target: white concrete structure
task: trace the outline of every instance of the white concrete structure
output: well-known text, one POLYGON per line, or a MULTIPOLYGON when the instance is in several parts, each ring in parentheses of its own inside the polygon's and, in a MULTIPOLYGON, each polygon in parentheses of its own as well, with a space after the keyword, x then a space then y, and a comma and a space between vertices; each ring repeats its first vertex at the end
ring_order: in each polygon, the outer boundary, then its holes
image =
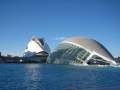
POLYGON ((48 62, 53 63, 67 63, 71 64, 69 63, 73 63, 77 64, 75 63, 90 64, 104 64, 102 65, 106 64, 115 65, 116 63, 113 59, 113 57, 112 56, 104 46, 95 40, 87 38, 79 37, 72 37, 70 38, 69 38, 60 43, 60 44, 57 49, 53 52, 52 53, 48 58, 48 62), (58 58, 61 60, 59 62, 58 58), (58 57, 56 56, 60 56, 58 57))
POLYGON ((43 54, 43 52, 49 54, 50 53, 50 49, 48 45, 44 39, 43 38, 39 38, 33 37, 32 40, 30 40, 26 48, 24 53, 24 57, 31 57, 39 54, 43 54))

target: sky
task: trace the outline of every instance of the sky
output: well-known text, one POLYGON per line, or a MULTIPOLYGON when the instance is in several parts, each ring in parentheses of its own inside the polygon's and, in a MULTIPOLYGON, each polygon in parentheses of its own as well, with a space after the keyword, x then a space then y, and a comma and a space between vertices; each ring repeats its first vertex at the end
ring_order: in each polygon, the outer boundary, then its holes
POLYGON ((4 54, 5 54, 9 53, 15 55, 22 55, 27 44, 32 37, 32 36, 43 37, 45 38, 49 45, 52 50, 64 39, 68 37, 79 36, 87 37, 92 38, 98 41, 104 45, 112 54, 114 56, 120 56, 120 1, 118 0, 0 0, 0 51, 4 54))

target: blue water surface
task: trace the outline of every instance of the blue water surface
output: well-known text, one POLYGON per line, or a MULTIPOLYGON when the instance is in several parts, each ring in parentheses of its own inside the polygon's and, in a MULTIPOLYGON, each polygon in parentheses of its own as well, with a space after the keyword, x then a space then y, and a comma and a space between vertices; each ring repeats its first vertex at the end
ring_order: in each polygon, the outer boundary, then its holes
POLYGON ((0 64, 0 90, 120 90, 120 68, 118 67, 113 67, 107 66, 109 67, 88 66, 81 66, 63 65, 56 65, 38 64, 0 64))

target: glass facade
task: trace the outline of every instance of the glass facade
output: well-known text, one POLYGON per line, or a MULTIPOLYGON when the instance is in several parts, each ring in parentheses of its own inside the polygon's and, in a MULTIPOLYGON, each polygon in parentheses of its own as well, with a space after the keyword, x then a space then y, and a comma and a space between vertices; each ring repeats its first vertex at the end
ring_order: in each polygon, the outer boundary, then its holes
POLYGON ((93 65, 109 65, 110 63, 102 58, 96 55, 91 56, 93 57, 86 63, 93 65))
POLYGON ((49 62, 47 63, 58 64, 71 64, 72 62, 72 64, 76 63, 80 63, 81 64, 87 59, 90 54, 89 52, 88 52, 84 49, 74 45, 66 43, 63 43, 61 44, 57 47, 55 51, 50 54, 47 61, 49 62))
POLYGON ((58 46, 48 57, 47 59, 47 63, 56 64, 75 64, 73 65, 79 64, 88 65, 86 64, 91 65, 116 65, 116 63, 113 59, 112 55, 109 53, 105 47, 95 40, 91 39, 76 37, 71 37, 73 38, 69 38, 65 40, 60 44, 58 46))

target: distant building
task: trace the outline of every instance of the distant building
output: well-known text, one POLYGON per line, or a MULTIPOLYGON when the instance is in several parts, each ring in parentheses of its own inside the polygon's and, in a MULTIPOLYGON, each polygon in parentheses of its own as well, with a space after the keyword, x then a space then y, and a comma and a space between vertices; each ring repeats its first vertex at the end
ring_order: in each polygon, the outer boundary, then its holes
POLYGON ((23 54, 24 59, 26 59, 30 61, 31 62, 40 62, 44 61, 47 62, 45 61, 47 57, 50 52, 50 49, 46 41, 42 38, 33 37, 32 40, 30 40, 24 52, 24 56, 23 54))
POLYGON ((7 54, 7 57, 12 57, 12 55, 11 54, 7 54))
POLYGON ((71 37, 73 38, 69 38, 60 43, 56 49, 50 54, 47 60, 48 63, 57 64, 82 64, 89 65, 87 64, 92 65, 113 65, 117 63, 114 61, 112 56, 104 46, 95 40, 87 38, 77 37, 71 37))
POLYGON ((120 57, 116 57, 115 60, 119 65, 120 63, 120 57))

